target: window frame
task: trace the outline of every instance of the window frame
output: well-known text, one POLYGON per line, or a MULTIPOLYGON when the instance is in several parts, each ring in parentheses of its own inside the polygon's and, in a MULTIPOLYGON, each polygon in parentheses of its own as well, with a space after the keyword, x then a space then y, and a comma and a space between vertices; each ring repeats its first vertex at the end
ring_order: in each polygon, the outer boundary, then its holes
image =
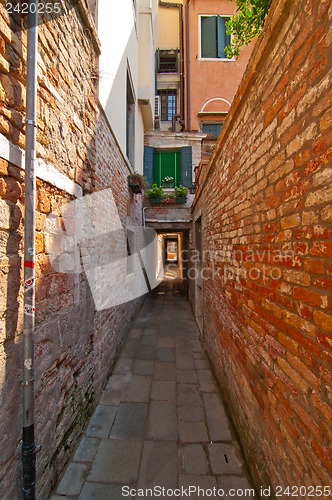
POLYGON ((177 89, 157 89, 157 94, 160 98, 160 121, 163 122, 172 122, 172 119, 175 114, 177 114, 178 104, 178 94, 177 89), (175 98, 174 101, 174 112, 172 115, 171 119, 168 119, 169 104, 168 99, 170 96, 175 98), (163 104, 162 99, 163 95, 167 97, 167 103, 166 107, 167 119, 163 119, 163 104))
MULTIPOLYGON (((219 14, 215 13, 217 14, 199 14, 198 17, 198 60, 201 61, 211 61, 215 62, 219 61, 224 62, 234 62, 235 58, 234 57, 230 59, 228 58, 212 58, 202 57, 202 26, 201 19, 207 17, 214 17, 219 16, 221 17, 231 19, 229 18, 233 15, 231 14, 219 14)), ((233 37, 231 34, 231 42, 233 37)))
POLYGON ((154 171, 153 173, 155 181, 158 185, 157 178, 158 177, 155 169, 159 168, 160 183, 161 185, 163 176, 162 174, 160 165, 157 165, 156 159, 158 155, 162 156, 164 154, 174 154, 175 156, 174 172, 172 176, 174 176, 174 186, 178 188, 182 181, 182 171, 181 156, 181 152, 179 148, 162 148, 158 149, 156 148, 154 152, 154 171), (178 161, 177 160, 177 155, 179 156, 178 161), (178 173, 177 171, 178 168, 178 173))
POLYGON ((224 122, 225 121, 201 121, 201 132, 205 134, 209 134, 203 130, 204 126, 205 125, 221 125, 220 131, 218 137, 215 138, 218 138, 221 132, 224 122))
POLYGON ((134 87, 129 66, 127 66, 126 91, 126 111, 125 124, 126 136, 126 156, 133 170, 135 166, 136 140, 136 98, 135 94, 134 87))
POLYGON ((157 49, 157 73, 160 74, 176 74, 180 71, 179 70, 178 51, 174 49, 157 49), (162 70, 161 65, 162 58, 168 56, 169 58, 174 57, 175 67, 174 65, 174 70, 168 71, 162 70))

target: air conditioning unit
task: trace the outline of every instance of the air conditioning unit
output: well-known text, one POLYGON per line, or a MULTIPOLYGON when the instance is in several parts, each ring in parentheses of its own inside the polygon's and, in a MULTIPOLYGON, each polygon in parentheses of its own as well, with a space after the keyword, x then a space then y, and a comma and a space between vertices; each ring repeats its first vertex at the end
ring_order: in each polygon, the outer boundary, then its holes
POLYGON ((161 102, 160 97, 161 96, 157 95, 155 97, 155 118, 156 120, 160 120, 161 110, 161 102))

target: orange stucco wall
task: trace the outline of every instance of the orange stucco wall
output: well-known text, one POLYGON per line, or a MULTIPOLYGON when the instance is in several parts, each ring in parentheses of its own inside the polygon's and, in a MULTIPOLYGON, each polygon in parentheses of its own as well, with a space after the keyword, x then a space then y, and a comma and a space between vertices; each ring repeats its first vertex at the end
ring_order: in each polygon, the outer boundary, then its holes
MULTIPOLYGON (((218 60, 214 61, 208 60, 199 60, 199 46, 200 42, 199 35, 199 15, 209 14, 230 15, 234 14, 237 8, 235 3, 228 0, 189 0, 189 51, 190 69, 189 73, 190 81, 190 109, 191 121, 190 126, 193 131, 200 130, 200 121, 208 121, 213 120, 218 121, 224 118, 222 115, 214 115, 198 117, 198 114, 204 105, 209 99, 218 98, 222 98, 227 101, 232 102, 253 48, 254 42, 243 49, 238 59, 231 61, 218 60)), ((224 101, 212 101, 203 111, 218 112, 227 112, 230 106, 224 101)), ((187 53, 185 58, 187 61, 187 53)))

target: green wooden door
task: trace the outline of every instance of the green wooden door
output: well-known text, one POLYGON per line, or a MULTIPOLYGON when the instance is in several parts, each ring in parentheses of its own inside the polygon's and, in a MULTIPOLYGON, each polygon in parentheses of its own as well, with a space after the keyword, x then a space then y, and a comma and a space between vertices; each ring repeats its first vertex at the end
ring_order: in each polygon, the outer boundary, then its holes
POLYGON ((155 182, 159 185, 161 185, 164 178, 167 177, 173 177, 175 183, 167 185, 170 187, 178 186, 181 182, 181 164, 180 151, 155 151, 155 182))

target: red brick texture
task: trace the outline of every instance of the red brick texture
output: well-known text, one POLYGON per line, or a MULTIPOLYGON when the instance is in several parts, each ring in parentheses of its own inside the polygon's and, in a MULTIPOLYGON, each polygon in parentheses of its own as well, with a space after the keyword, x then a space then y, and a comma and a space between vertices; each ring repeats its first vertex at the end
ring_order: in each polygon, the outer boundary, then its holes
MULTIPOLYGON (((332 328, 331 307, 332 262, 331 203, 331 123, 329 106, 332 53, 330 48, 332 8, 329 0, 301 0, 294 2, 274 1, 264 31, 258 41, 209 164, 200 175, 199 189, 194 203, 193 221, 202 216, 202 248, 211 253, 204 256, 203 266, 219 271, 203 283, 203 334, 207 349, 237 430, 256 485, 329 485, 331 476, 331 367, 332 328)), ((197 308, 197 287, 191 282, 191 301, 197 308)), ((193 249, 195 240, 193 231, 191 242, 193 249)))

